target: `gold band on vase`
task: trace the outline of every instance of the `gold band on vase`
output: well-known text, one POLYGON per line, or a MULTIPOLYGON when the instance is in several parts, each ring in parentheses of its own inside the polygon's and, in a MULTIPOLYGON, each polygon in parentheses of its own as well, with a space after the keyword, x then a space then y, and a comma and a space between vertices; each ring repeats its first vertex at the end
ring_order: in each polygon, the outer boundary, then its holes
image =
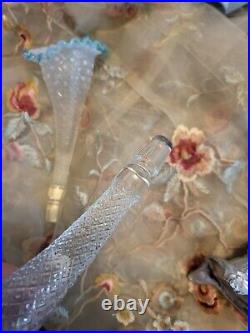
POLYGON ((65 191, 65 187, 63 186, 54 184, 49 187, 48 194, 48 201, 46 209, 46 221, 52 223, 57 223, 61 213, 62 205, 62 201, 64 197, 65 191))

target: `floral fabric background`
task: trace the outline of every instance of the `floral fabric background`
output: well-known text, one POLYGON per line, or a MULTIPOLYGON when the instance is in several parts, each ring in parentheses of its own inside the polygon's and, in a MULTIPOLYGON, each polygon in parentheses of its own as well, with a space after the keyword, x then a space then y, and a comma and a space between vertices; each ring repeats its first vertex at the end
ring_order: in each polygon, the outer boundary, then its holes
POLYGON ((4 262, 19 267, 49 243, 50 239, 44 228, 45 210, 55 152, 55 128, 51 104, 38 66, 24 60, 21 55, 24 48, 43 46, 59 40, 89 34, 107 44, 109 49, 107 58, 97 60, 91 87, 83 110, 60 221, 66 228, 96 200, 137 147, 156 134, 163 134, 172 140, 173 148, 168 161, 177 172, 167 187, 167 174, 163 171, 139 208, 131 212, 99 254, 87 272, 81 277, 52 317, 43 325, 47 329, 90 329, 209 330, 246 329, 246 324, 227 301, 212 287, 205 285, 200 286, 190 283, 186 276, 189 270, 196 265, 207 255, 228 256, 247 242, 247 59, 246 9, 230 20, 207 4, 177 3, 157 4, 117 3, 49 3, 4 3, 3 8, 3 78, 4 94, 3 117, 4 124, 3 141, 4 220, 3 224, 4 262), (113 314, 102 310, 100 305, 103 297, 112 297, 116 294, 123 298, 150 298, 150 306, 143 317, 128 311, 113 314))

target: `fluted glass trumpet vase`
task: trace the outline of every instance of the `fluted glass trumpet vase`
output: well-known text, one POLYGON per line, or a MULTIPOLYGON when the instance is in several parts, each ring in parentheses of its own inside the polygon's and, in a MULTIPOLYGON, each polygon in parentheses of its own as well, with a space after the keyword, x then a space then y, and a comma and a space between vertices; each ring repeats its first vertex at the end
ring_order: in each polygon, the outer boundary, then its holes
POLYGON ((55 154, 55 160, 51 185, 48 192, 49 197, 46 212, 46 222, 57 223, 59 218, 68 177, 71 161, 77 136, 79 123, 84 102, 91 83, 95 59, 97 55, 107 52, 104 44, 86 37, 84 38, 75 38, 68 41, 60 41, 56 44, 46 47, 24 51, 24 57, 39 64, 41 67, 43 78, 46 84, 53 109, 55 122, 56 147, 55 154))

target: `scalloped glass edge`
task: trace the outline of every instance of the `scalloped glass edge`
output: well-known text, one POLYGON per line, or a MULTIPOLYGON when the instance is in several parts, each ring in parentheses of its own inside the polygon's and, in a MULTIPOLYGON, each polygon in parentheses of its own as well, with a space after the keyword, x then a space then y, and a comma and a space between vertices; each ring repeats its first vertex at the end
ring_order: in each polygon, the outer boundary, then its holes
POLYGON ((63 49, 68 48, 68 49, 76 47, 80 47, 87 48, 94 51, 98 54, 106 54, 108 50, 107 46, 103 43, 97 40, 94 40, 89 37, 82 38, 73 38, 68 41, 61 40, 56 43, 49 46, 39 48, 35 49, 25 49, 23 52, 23 57, 28 60, 32 61, 38 64, 44 63, 52 58, 59 53, 63 49))

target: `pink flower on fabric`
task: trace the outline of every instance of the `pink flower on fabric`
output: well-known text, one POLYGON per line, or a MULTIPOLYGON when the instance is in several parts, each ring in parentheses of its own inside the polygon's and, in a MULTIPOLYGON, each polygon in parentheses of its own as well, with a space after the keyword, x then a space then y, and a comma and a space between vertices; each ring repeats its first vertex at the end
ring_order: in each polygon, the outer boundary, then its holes
POLYGON ((203 132, 197 128, 193 128, 189 129, 182 125, 179 125, 176 129, 174 133, 172 138, 173 148, 170 154, 168 162, 175 167, 180 177, 183 181, 187 181, 194 180, 197 175, 202 176, 208 174, 212 171, 214 164, 215 160, 214 153, 213 149, 209 147, 204 144, 205 137, 203 132))
POLYGON ((32 81, 26 83, 24 82, 18 83, 14 89, 10 89, 8 93, 7 100, 7 105, 10 111, 13 112, 27 112, 31 118, 36 119, 39 117, 40 113, 40 109, 38 101, 38 83, 37 79, 33 79, 32 81))
POLYGON ((111 17, 116 18, 120 18, 120 17, 124 18, 129 19, 133 18, 138 12, 139 7, 137 4, 129 3, 110 3, 109 5, 108 3, 108 8, 106 10, 106 14, 111 17))
POLYGON ((95 283, 98 286, 104 289, 108 293, 114 294, 115 295, 119 294, 120 288, 120 282, 118 276, 113 273, 102 273, 96 278, 95 283))

